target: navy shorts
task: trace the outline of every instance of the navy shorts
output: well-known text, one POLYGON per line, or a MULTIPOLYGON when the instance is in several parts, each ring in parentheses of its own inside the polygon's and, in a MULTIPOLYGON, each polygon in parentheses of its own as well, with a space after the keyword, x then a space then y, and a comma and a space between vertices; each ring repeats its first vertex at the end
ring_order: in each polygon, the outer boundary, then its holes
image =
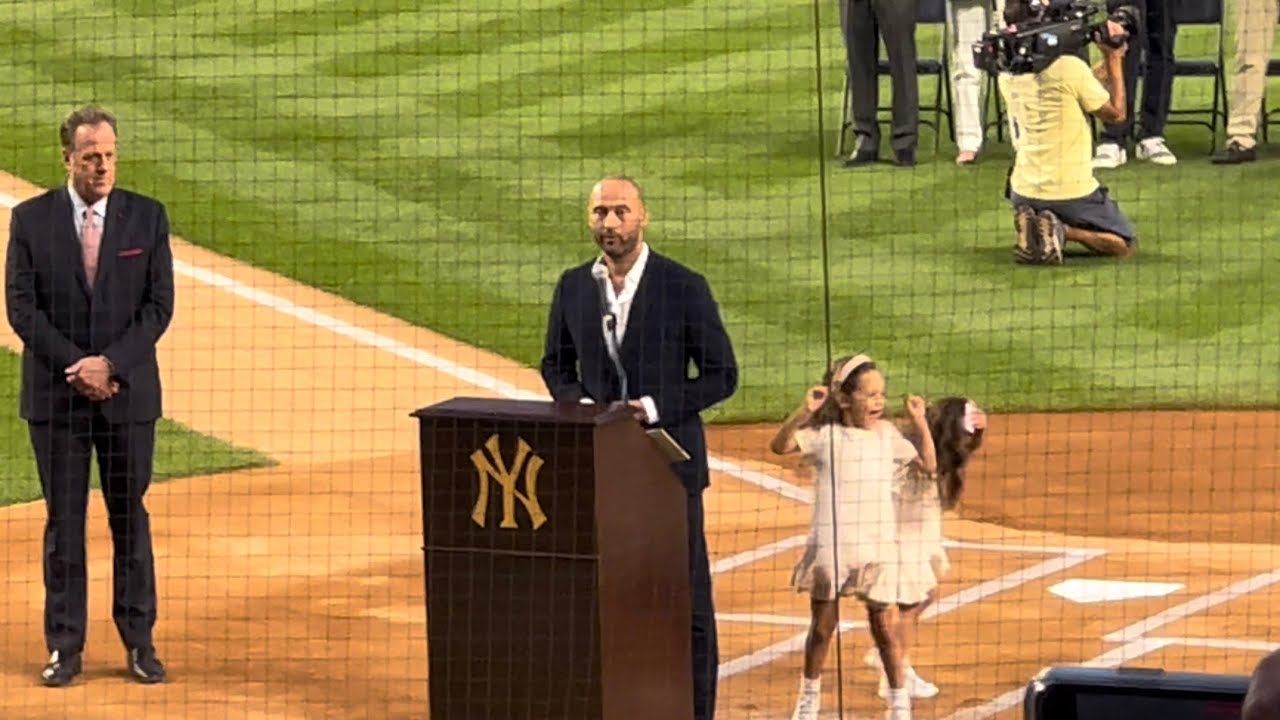
POLYGON ((1113 234, 1122 238, 1129 247, 1133 248, 1137 240, 1135 231, 1129 220, 1110 197, 1106 186, 1099 186, 1095 191, 1084 197, 1067 200, 1037 200, 1023 197, 1010 191, 1009 199, 1015 208, 1024 205, 1036 211, 1048 210, 1056 215, 1065 225, 1077 228, 1113 234))

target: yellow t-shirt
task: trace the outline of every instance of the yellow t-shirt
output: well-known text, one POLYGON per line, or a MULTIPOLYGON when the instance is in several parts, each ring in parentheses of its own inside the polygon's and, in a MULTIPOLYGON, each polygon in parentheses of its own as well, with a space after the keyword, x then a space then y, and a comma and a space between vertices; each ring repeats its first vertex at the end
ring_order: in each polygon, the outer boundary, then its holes
POLYGON ((1084 60, 1074 55, 1063 55, 1040 72, 1006 76, 1000 84, 1007 107, 1016 155, 1015 165, 1010 181, 1012 191, 1027 198, 1043 200, 1063 200, 1081 198, 1093 192, 1099 185, 1092 172, 1092 134, 1087 113, 1093 113, 1109 101, 1109 92, 1094 76, 1084 60))

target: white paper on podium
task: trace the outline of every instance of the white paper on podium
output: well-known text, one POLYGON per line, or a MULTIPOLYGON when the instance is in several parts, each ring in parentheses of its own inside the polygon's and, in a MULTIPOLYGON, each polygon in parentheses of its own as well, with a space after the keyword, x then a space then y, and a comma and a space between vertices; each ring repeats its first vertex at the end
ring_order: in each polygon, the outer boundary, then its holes
POLYGON ((659 446, 659 448, 671 463, 683 462, 691 459, 691 457, 684 448, 679 445, 664 429, 658 428, 646 430, 646 434, 659 446))

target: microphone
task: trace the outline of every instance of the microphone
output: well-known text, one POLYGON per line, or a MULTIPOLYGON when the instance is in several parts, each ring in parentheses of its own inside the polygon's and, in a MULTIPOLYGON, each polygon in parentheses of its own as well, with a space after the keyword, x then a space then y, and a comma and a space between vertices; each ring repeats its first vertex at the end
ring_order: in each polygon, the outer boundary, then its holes
POLYGON ((617 335, 617 317, 612 311, 608 298, 608 285, 609 281, 608 268, 602 263, 594 263, 591 271, 597 285, 602 323, 602 329, 607 351, 612 361, 620 382, 621 403, 629 402, 628 379, 621 362, 620 351, 620 345, 617 335))

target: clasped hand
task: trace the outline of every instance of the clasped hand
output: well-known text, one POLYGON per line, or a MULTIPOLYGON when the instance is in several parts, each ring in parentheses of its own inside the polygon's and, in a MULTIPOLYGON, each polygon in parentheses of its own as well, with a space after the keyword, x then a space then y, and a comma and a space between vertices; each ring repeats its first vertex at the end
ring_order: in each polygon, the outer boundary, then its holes
POLYGON ((99 401, 108 399, 116 394, 119 389, 118 383, 111 379, 110 368, 106 359, 101 356, 87 356, 70 365, 64 370, 66 377, 66 382, 72 385, 76 391, 92 400, 99 401))

